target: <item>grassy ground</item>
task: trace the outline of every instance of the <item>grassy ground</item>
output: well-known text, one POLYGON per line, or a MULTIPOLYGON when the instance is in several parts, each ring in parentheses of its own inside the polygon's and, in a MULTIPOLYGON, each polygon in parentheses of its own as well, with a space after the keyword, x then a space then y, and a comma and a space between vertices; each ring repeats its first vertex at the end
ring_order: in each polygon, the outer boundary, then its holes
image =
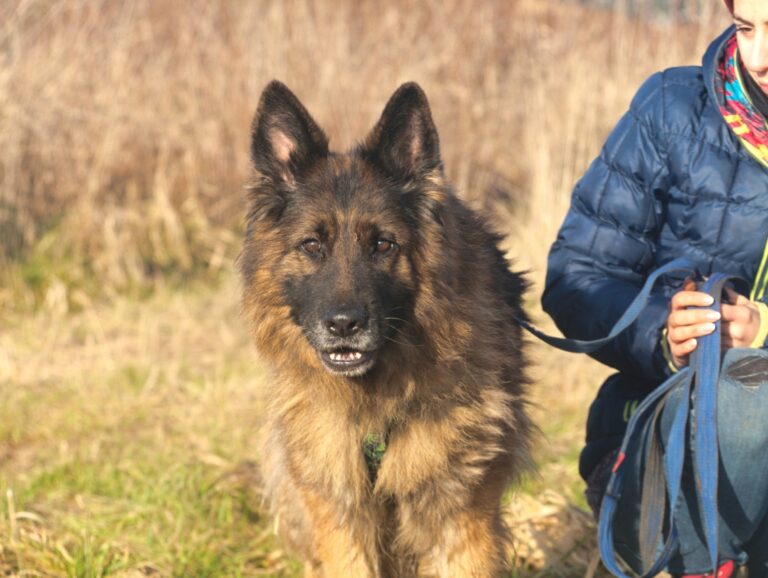
POLYGON ((0 484, 5 498, 0 546, 0 568, 11 574, 61 576, 149 575, 172 576, 228 576, 251 575, 292 575, 272 540, 268 523, 260 516, 253 444, 260 413, 263 372, 254 362, 248 342, 237 319, 238 299, 228 284, 226 289, 160 293, 145 301, 119 300, 110 306, 63 318, 54 314, 13 320, 2 334, 1 386, 4 400, 0 414, 0 484))
MULTIPOLYGON (((218 285, 159 291, 142 301, 126 298, 70 315, 49 311, 9 318, 0 333, 0 493, 0 575, 93 577, 100 576, 296 576, 297 565, 284 556, 272 535, 270 522, 261 515, 255 441, 269 380, 256 360, 238 312, 238 286, 233 278, 227 277, 218 285)), ((592 388, 595 371, 586 361, 540 353, 537 367, 536 414, 544 434, 538 445, 539 476, 529 479, 518 496, 510 496, 509 515, 518 538, 515 551, 521 575, 576 575, 584 572, 592 554, 589 528, 575 466, 584 411, 585 388, 592 388), (563 384, 544 374, 553 363, 585 377, 563 384)))

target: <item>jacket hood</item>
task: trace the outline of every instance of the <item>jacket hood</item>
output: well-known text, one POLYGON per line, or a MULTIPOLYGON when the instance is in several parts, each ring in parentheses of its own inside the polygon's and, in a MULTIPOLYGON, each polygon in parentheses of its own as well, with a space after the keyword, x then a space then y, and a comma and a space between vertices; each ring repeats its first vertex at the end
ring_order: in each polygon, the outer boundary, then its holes
POLYGON ((720 98, 717 94, 714 83, 715 75, 717 74, 718 64, 726 43, 735 33, 735 26, 731 25, 719 36, 712 42, 704 54, 702 62, 703 76, 709 96, 714 103, 720 104, 720 98))

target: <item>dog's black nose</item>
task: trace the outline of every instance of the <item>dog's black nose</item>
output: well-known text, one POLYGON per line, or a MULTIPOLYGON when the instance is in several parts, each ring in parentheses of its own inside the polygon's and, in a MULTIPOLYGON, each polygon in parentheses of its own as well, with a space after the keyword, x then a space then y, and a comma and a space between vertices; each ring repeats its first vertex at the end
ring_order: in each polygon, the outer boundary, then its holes
POLYGON ((339 337, 350 337, 366 327, 368 322, 368 316, 366 310, 360 307, 344 307, 331 310, 327 313, 324 321, 327 329, 332 335, 339 337))

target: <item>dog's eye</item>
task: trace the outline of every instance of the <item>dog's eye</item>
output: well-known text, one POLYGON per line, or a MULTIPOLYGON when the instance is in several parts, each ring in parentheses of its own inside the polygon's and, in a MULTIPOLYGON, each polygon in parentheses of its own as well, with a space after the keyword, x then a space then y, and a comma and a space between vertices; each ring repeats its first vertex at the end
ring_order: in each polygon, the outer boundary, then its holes
POLYGON ((308 254, 314 256, 320 253, 321 247, 320 241, 314 238, 310 238, 303 241, 300 246, 303 251, 308 254))
POLYGON ((395 242, 388 239, 383 238, 379 238, 376 243, 375 250, 376 254, 381 255, 385 255, 390 253, 396 250, 397 246, 395 242))

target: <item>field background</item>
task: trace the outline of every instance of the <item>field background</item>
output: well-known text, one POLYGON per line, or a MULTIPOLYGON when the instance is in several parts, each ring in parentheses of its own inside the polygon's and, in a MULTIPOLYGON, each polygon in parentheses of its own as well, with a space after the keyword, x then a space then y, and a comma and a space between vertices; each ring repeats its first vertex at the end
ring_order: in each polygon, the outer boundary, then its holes
MULTIPOLYGON (((672 15, 639 7, 634 14, 554 0, 229 1, 175 0, 0 0, 0 576, 137 577, 298 576, 301 568, 280 549, 261 510, 255 444, 268 378, 255 356, 239 314, 239 286, 232 268, 242 233, 245 182, 249 174, 249 125, 261 88, 274 77, 288 83, 328 133, 336 150, 350 147, 371 128, 390 95, 401 82, 415 80, 426 89, 440 133, 445 165, 456 190, 507 236, 507 248, 517 268, 530 270, 529 311, 540 324, 551 329, 538 303, 548 248, 566 211, 570 191, 641 82, 657 68, 697 62, 709 41, 727 22, 721 2, 705 0, 697 13, 683 6, 672 15)), ((515 577, 588 576, 601 573, 576 467, 587 406, 607 370, 584 358, 559 354, 532 343, 535 417, 542 430, 536 452, 539 469, 510 499, 508 511, 515 535, 515 577)))

